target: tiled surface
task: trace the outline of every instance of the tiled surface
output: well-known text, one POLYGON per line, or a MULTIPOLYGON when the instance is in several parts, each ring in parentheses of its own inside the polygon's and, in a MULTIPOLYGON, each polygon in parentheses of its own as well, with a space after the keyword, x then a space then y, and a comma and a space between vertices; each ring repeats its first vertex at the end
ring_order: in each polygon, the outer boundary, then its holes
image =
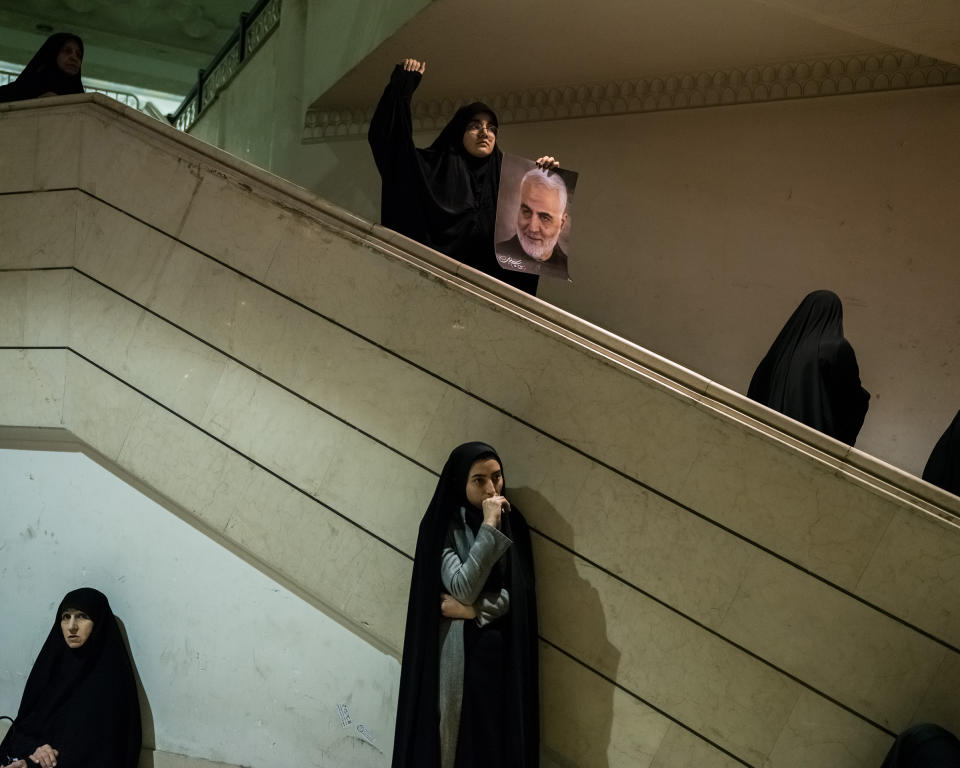
MULTIPOLYGON (((733 764, 711 741, 754 765, 869 765, 884 734, 817 692, 894 729, 920 711, 960 727, 960 714, 949 695, 958 678, 958 654, 815 577, 825 579, 956 643, 957 532, 815 456, 815 448, 778 441, 731 410, 704 408, 702 395, 665 387, 663 377, 602 359, 549 324, 563 315, 546 307, 539 316, 488 301, 485 276, 470 285, 436 274, 444 259, 411 246, 409 256, 364 235, 369 224, 276 192, 265 177, 212 166, 187 139, 188 149, 96 109, 71 116, 81 126, 80 190, 0 196, 0 222, 10 231, 0 268, 76 266, 93 280, 71 270, 0 273, 0 346, 68 345, 106 371, 63 351, 0 350, 0 424, 66 427, 242 554, 298 588, 382 645, 397 650, 402 638, 409 564, 419 521, 448 450, 459 441, 481 438, 501 448, 511 496, 542 536, 535 534, 543 636, 623 687, 618 689, 555 650, 544 650, 544 736, 586 762, 660 767, 733 764), (562 692, 583 690, 596 703, 575 712, 562 692), (658 715, 625 691, 633 692, 683 724, 658 715), (248 278, 253 277, 307 305, 298 306, 248 278), (603 745, 586 740, 600 729, 603 745)), ((38 189, 68 182, 72 167, 26 160, 0 182, 38 189)), ((9 136, 27 154, 63 135, 60 116, 9 136)))

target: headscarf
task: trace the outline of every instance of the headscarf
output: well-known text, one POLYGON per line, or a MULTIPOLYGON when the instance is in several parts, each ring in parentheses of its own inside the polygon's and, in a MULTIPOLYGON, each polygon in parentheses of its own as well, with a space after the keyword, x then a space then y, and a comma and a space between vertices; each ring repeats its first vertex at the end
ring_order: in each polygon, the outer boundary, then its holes
POLYGON ((28 677, 17 717, 0 746, 0 761, 7 758, 28 758, 39 745, 48 744, 59 751, 57 768, 135 768, 139 758, 141 739, 140 712, 131 664, 116 620, 105 595, 93 588, 81 588, 68 593, 60 603, 53 625, 28 677), (73 650, 67 646, 61 630, 61 616, 67 608, 81 610, 94 621, 91 634, 82 646, 73 650))
POLYGON ((463 145, 463 135, 470 120, 479 113, 489 113, 495 126, 499 124, 496 114, 486 103, 475 102, 459 108, 429 147, 420 150, 413 145, 410 100, 421 79, 420 73, 406 71, 398 64, 371 120, 368 138, 382 180, 381 220, 384 225, 462 262, 530 293, 536 293, 537 276, 505 270, 498 264, 494 249, 494 233, 502 156, 498 143, 488 156, 480 158, 470 155, 463 145))
POLYGON ((953 420, 936 444, 930 455, 923 472, 922 479, 960 497, 960 410, 953 420))
POLYGON ((753 375, 748 390, 748 397, 852 446, 861 427, 869 404, 869 393, 861 386, 856 358, 852 348, 843 336, 842 305, 838 296, 829 290, 818 290, 807 295, 788 320, 753 375))
POLYGON ((958 768, 960 764, 960 740, 950 732, 938 725, 926 723, 913 726, 898 736, 880 768, 958 768))
MULTIPOLYGON (((404 643, 392 768, 437 768, 439 758, 439 731, 438 727, 440 594, 443 590, 440 578, 440 559, 447 530, 454 516, 462 508, 473 509, 465 497, 469 470, 477 459, 495 458, 503 470, 503 464, 493 447, 480 442, 470 442, 459 446, 451 453, 444 466, 431 501, 420 524, 413 569, 404 643)), ((518 510, 513 507, 502 519, 502 529, 514 541, 503 557, 508 560, 502 576, 510 593, 510 609, 502 620, 509 622, 505 667, 511 689, 506 701, 502 703, 506 746, 516 768, 535 768, 539 760, 539 701, 538 634, 532 552, 527 524, 518 510)))
POLYGON ((0 102, 5 102, 37 98, 50 91, 59 95, 84 93, 80 71, 73 75, 62 72, 57 63, 58 54, 68 41, 75 41, 83 54, 83 43, 81 38, 74 34, 62 32, 50 35, 14 82, 0 88, 0 102))

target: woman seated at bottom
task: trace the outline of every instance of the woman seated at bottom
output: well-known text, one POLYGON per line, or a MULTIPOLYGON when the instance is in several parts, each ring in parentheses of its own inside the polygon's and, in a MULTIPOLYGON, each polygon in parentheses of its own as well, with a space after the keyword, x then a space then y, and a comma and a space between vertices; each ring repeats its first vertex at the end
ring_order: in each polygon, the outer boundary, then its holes
POLYGON ((95 768, 135 768, 139 758, 141 739, 140 713, 132 667, 117 623, 105 595, 93 588, 81 588, 68 593, 59 606, 54 623, 28 677, 17 717, 0 745, 0 765, 16 768, 95 768))
POLYGON ((530 532, 522 516, 504 497, 504 480, 501 461, 491 446, 475 442, 458 446, 448 458, 419 529, 407 615, 392 768, 536 768, 539 757, 538 631, 530 532))

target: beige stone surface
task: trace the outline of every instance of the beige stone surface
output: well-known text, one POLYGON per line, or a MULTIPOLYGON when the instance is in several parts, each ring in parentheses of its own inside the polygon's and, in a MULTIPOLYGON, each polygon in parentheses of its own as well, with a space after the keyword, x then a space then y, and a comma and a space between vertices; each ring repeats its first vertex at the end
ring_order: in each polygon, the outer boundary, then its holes
MULTIPOLYGON (((0 252, 0 266, 6 269, 45 267, 70 266, 74 263, 77 219, 76 213, 78 192, 59 191, 40 194, 28 192, 0 195, 0 230, 4 237, 4 247, 0 252)), ((0 132, 4 122, 0 119, 0 132)))
POLYGON ((893 610, 904 619, 928 629, 955 647, 960 646, 960 608, 954 600, 944 599, 944 595, 960 593, 960 529, 953 523, 936 516, 918 514, 911 510, 898 510, 860 580, 857 591, 876 605, 893 610))
POLYGON ((848 766, 852 768, 874 768, 880 764, 892 741, 890 737, 849 712, 808 691, 803 691, 769 758, 762 763, 765 768, 810 768, 814 766, 848 766))
MULTIPOLYGON (((2 253, 0 291, 0 347, 0 417, 0 425, 64 427, 203 530, 383 647, 399 652, 416 528, 450 447, 467 439, 485 439, 503 451, 509 494, 533 524, 543 638, 569 654, 545 649, 544 731, 563 754, 657 767, 730 764, 725 749, 753 765, 790 765, 793 753, 843 768, 864 765, 880 732, 863 718, 896 728, 920 708, 947 719, 960 717, 946 700, 957 675, 957 654, 909 625, 949 640, 957 630, 953 608, 956 529, 922 517, 896 473, 866 459, 854 470, 827 438, 805 441, 803 428, 780 439, 781 422, 755 425, 756 408, 736 395, 528 297, 505 302, 511 291, 414 245, 406 253, 367 235, 368 223, 216 153, 95 105, 78 107, 71 119, 83 126, 79 191, 0 195, 0 218, 20 253, 2 253), (575 713, 564 692, 588 690, 595 704, 575 713), (831 744, 816 733, 824 722, 835 723, 831 744), (600 745, 586 740, 594 727, 606 735, 600 745), (34 349, 40 345, 69 346, 74 352, 34 349), (170 188, 159 203, 148 192, 170 188)), ((10 179, 43 190, 39 172, 11 169, 10 179)), ((53 142, 61 118, 57 118, 35 129, 53 142)))

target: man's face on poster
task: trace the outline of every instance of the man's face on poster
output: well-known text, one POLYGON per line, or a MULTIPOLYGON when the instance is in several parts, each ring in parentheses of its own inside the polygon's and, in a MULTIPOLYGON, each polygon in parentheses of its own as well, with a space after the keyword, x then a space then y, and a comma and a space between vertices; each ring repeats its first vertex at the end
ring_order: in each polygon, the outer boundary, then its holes
POLYGON ((560 191, 528 179, 521 184, 521 198, 517 221, 517 234, 521 245, 526 254, 537 261, 543 262, 551 257, 567 217, 566 212, 561 209, 561 196, 560 191))

